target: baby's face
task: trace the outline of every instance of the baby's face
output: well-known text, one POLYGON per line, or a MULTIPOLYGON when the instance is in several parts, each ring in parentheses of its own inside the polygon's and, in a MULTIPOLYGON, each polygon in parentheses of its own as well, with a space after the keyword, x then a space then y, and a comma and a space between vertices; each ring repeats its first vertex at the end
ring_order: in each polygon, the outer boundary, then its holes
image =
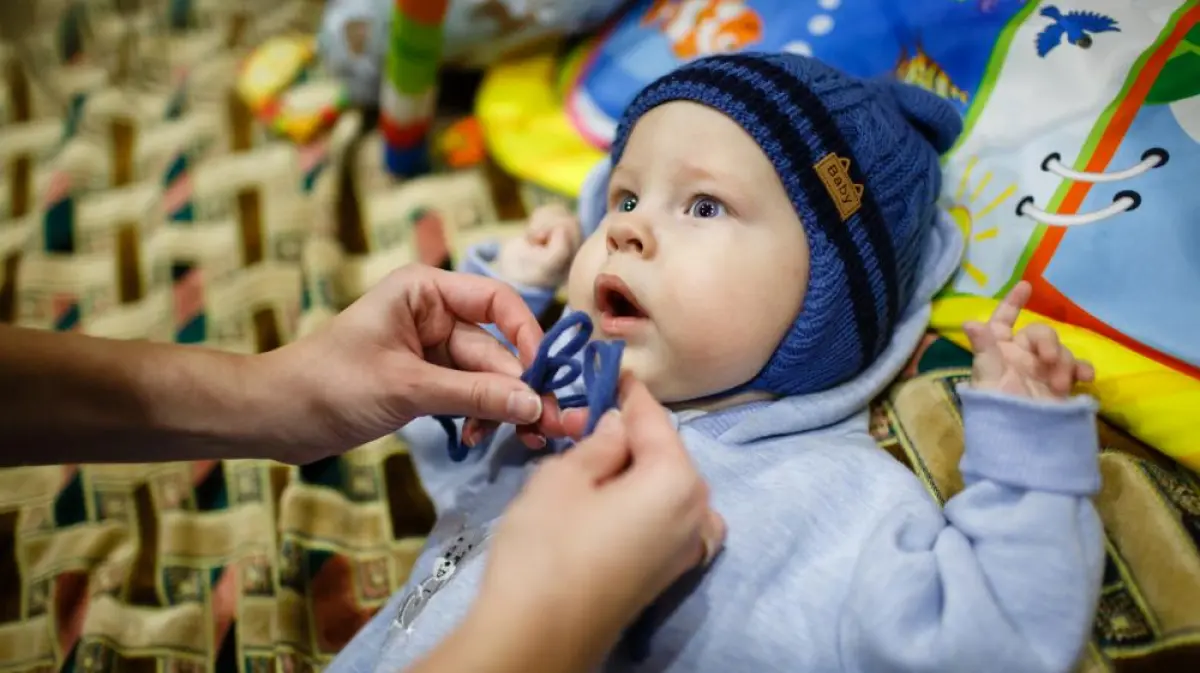
POLYGON ((608 212, 597 231, 584 242, 571 268, 568 284, 569 305, 590 315, 600 338, 627 341, 622 367, 635 373, 659 400, 668 403, 705 397, 744 383, 758 373, 798 315, 809 274, 808 249, 803 229, 771 164, 752 138, 723 114, 694 103, 680 101, 658 106, 643 116, 633 129, 620 162, 612 171, 608 194, 608 212))

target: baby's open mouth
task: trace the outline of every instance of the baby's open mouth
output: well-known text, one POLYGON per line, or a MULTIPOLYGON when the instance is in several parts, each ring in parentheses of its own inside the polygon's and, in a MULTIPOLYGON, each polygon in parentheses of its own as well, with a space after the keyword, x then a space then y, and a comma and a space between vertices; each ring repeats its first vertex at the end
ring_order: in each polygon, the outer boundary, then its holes
POLYGON ((628 287, 620 278, 607 274, 603 274, 597 277, 595 284, 595 305, 604 318, 623 320, 639 320, 648 318, 648 314, 628 287))

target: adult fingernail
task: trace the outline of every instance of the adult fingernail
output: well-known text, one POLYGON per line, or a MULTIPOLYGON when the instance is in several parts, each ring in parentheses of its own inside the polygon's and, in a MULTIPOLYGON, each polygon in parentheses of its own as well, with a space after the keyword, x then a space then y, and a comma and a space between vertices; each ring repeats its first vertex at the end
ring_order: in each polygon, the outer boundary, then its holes
POLYGON ((507 413, 514 420, 523 423, 533 423, 541 418, 543 407, 541 398, 533 392, 527 391, 511 392, 507 402, 507 413))
POLYGON ((567 409, 562 411, 560 417, 564 425, 571 425, 583 422, 586 420, 586 411, 579 409, 567 409))
POLYGON ((595 431, 599 433, 607 433, 616 430, 620 420, 620 412, 615 409, 611 409, 603 414, 597 424, 595 431))
POLYGON ((703 547, 703 556, 701 562, 701 567, 708 567, 723 548, 727 530, 725 521, 721 515, 714 511, 710 511, 707 518, 701 527, 700 535, 703 547))
POLYGON ((530 448, 537 450, 544 449, 547 444, 547 438, 539 433, 536 433, 529 436, 529 442, 530 448))

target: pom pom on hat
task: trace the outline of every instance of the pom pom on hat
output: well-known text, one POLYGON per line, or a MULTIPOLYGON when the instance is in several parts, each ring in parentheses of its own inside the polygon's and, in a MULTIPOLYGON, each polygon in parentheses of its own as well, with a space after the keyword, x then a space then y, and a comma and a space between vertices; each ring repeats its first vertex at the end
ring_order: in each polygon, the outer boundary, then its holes
MULTIPOLYGON (((757 142, 773 165, 805 230, 810 250, 810 275, 804 301, 796 320, 760 373, 738 390, 759 390, 785 396, 826 390, 852 378, 868 367, 886 348, 916 286, 924 236, 934 224, 941 185, 939 155, 949 149, 962 131, 961 117, 948 101, 917 87, 890 80, 866 80, 848 76, 812 58, 797 55, 744 53, 696 59, 650 84, 635 97, 620 121, 611 151, 611 166, 618 163, 633 126, 650 108, 683 99, 713 108, 734 120, 757 142)), ((600 165, 588 180, 606 178, 608 171, 600 165)), ((581 212, 581 221, 598 220, 597 213, 581 212)))

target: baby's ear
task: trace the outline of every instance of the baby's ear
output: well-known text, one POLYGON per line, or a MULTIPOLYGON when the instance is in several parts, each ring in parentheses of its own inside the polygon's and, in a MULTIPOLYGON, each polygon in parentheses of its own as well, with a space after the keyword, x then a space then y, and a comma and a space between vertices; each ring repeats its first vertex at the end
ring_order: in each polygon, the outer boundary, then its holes
POLYGON ((896 102, 902 113, 909 123, 926 137, 939 155, 945 153, 954 145, 963 129, 962 117, 952 104, 945 99, 920 87, 895 80, 884 80, 884 86, 896 102))

